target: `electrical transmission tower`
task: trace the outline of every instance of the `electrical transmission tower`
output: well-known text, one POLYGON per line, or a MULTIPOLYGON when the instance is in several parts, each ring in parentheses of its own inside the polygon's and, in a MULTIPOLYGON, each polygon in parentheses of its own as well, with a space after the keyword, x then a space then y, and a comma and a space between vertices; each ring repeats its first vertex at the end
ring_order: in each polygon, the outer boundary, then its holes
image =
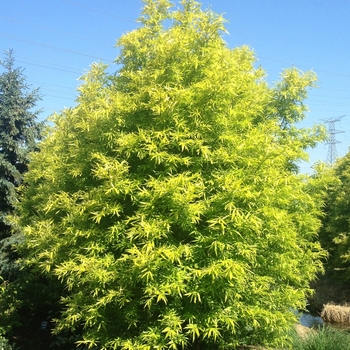
POLYGON ((327 163, 332 164, 334 163, 337 157, 336 143, 341 143, 341 142, 335 139, 335 135, 340 133, 344 133, 345 131, 336 130, 335 127, 335 123, 341 120, 345 115, 342 116, 329 118, 330 119, 322 119, 326 122, 324 123, 329 123, 328 131, 329 137, 329 141, 325 144, 329 145, 327 156, 327 163))

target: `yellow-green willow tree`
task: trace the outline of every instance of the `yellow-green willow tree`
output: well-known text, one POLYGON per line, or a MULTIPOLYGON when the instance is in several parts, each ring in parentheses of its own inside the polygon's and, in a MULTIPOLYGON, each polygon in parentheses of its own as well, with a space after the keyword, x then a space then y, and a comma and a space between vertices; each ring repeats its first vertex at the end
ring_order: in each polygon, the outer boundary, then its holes
POLYGON ((303 308, 309 284, 321 267, 319 258, 324 254, 314 239, 319 223, 317 216, 322 203, 316 184, 297 173, 297 162, 306 157, 305 149, 323 137, 320 129, 306 130, 295 126, 304 116, 306 108, 303 103, 308 89, 316 81, 313 72, 302 73, 293 68, 283 72, 279 83, 271 87, 265 82, 262 68, 255 68, 255 54, 247 47, 229 49, 222 36, 225 30, 222 17, 210 11, 202 11, 200 5, 192 0, 182 0, 180 9, 172 11, 168 0, 145 0, 140 27, 120 38, 119 70, 113 75, 107 74, 105 66, 96 64, 84 78, 76 106, 53 117, 54 126, 40 146, 42 152, 33 155, 19 212, 19 223, 25 232, 30 263, 40 266, 42 273, 58 278, 68 289, 62 300, 65 309, 56 322, 56 332, 67 329, 82 335, 79 343, 94 349, 232 349, 239 344, 282 345, 285 332, 296 319, 291 309, 303 308))

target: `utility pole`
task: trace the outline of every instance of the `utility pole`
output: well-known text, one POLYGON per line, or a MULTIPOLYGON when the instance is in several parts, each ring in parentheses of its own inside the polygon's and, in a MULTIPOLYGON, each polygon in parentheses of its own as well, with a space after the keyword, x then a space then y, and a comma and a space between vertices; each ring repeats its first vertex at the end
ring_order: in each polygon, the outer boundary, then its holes
POLYGON ((327 119, 323 119, 325 123, 329 123, 328 131, 329 137, 329 141, 325 144, 329 145, 326 162, 330 164, 334 163, 337 157, 336 143, 341 143, 341 142, 335 139, 335 135, 340 133, 344 133, 345 131, 336 130, 335 127, 335 123, 341 120, 345 115, 342 116, 334 117, 327 119))

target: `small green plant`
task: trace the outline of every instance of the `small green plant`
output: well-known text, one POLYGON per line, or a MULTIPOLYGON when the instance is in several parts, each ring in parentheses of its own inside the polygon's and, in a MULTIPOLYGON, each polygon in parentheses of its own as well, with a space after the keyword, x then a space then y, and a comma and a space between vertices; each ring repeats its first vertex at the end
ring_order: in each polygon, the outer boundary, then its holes
POLYGON ((10 345, 7 339, 2 336, 0 336, 0 350, 15 350, 15 348, 10 345))
POLYGON ((295 332, 293 332, 292 337, 292 349, 295 350, 350 350, 350 333, 331 327, 326 326, 321 328, 317 331, 310 332, 306 337, 301 337, 295 332))

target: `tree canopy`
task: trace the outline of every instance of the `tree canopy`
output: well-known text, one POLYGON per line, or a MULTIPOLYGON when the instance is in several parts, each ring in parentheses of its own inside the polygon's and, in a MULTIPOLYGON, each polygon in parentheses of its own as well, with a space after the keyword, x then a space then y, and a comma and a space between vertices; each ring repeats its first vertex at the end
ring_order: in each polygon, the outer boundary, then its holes
POLYGON ((17 201, 16 189, 21 183, 29 161, 28 154, 36 149, 36 143, 40 137, 41 123, 37 121, 39 111, 33 110, 40 97, 37 89, 31 90, 26 82, 26 78, 22 68, 13 66, 15 62, 13 52, 13 50, 6 52, 5 60, 0 60, 0 64, 4 70, 0 75, 0 276, 7 278, 11 275, 15 264, 11 245, 18 241, 18 236, 11 234, 11 226, 6 217, 13 212, 17 201))
POLYGON ((266 83, 264 70, 256 65, 255 53, 247 47, 229 48, 223 38, 225 32, 224 19, 211 11, 203 11, 195 0, 182 0, 180 9, 172 10, 168 0, 145 0, 139 28, 121 37, 118 42, 120 50, 117 74, 109 74, 105 65, 95 63, 83 79, 76 106, 52 116, 54 125, 40 145, 41 152, 33 155, 18 211, 18 224, 25 233, 28 262, 40 268, 43 274, 56 278, 67 288, 67 294, 61 298, 65 309, 56 321, 56 333, 68 329, 81 336, 77 344, 102 349, 221 349, 254 344, 277 346, 285 342, 285 331, 296 320, 292 309, 304 308, 310 282, 321 268, 322 249, 315 240, 322 203, 317 182, 297 173, 297 162, 306 157, 306 148, 315 145, 323 136, 321 128, 299 129, 296 124, 304 118, 306 107, 303 102, 316 80, 314 73, 300 71, 295 68, 285 70, 275 87, 266 83))
POLYGON ((323 210, 322 225, 319 236, 322 245, 329 253, 329 257, 326 263, 326 270, 338 280, 349 281, 350 279, 350 216, 350 205, 349 201, 350 189, 350 153, 348 152, 345 156, 337 160, 332 170, 332 175, 334 179, 327 191, 327 195, 325 201, 325 206, 323 210))

